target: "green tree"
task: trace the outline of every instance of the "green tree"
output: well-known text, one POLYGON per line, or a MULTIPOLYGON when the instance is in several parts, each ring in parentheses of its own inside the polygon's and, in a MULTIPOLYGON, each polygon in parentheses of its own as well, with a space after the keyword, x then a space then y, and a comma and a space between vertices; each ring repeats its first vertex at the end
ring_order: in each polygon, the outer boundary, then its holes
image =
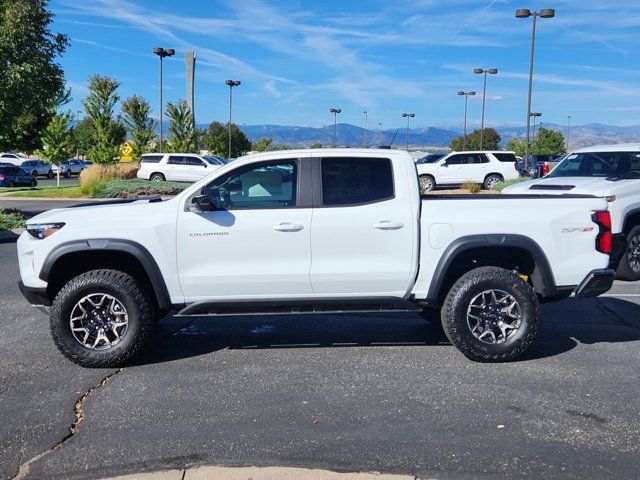
POLYGON ((65 51, 69 41, 65 35, 52 33, 48 28, 54 16, 47 8, 48 0, 0 0, 0 150, 33 151, 41 145, 40 137, 54 115, 56 108, 66 99, 64 73, 55 60, 65 51))
POLYGON ((259 152, 264 152, 269 150, 273 142, 273 137, 260 137, 252 146, 252 150, 259 152))
POLYGON ((309 148, 314 149, 319 149, 323 148, 323 147, 322 143, 318 142, 315 142, 309 146, 309 148))
POLYGON ((169 126, 168 149, 174 152, 185 153, 197 153, 198 149, 198 133, 195 128, 192 115, 186 101, 181 100, 177 102, 168 102, 166 110, 167 117, 169 118, 169 126))
POLYGON ((565 140, 562 132, 541 127, 540 127, 536 133, 533 143, 533 147, 530 153, 551 154, 564 154, 566 151, 565 140))
MULTIPOLYGON (((216 155, 226 157, 228 154, 228 131, 226 126, 214 120, 208 127, 202 138, 202 146, 216 155)), ((245 133, 240 130, 235 124, 231 124, 231 128, 232 146, 231 157, 236 158, 243 155, 252 149, 252 145, 245 133)))
POLYGON ((134 161, 140 161, 142 155, 148 148, 150 143, 155 137, 155 122, 149 115, 151 108, 148 102, 141 97, 134 95, 122 102, 121 106, 122 114, 122 121, 130 139, 133 151, 131 155, 134 161))
POLYGON ((512 151, 518 156, 524 156, 525 152, 525 139, 521 140, 516 137, 514 137, 509 140, 505 146, 506 150, 512 151))
POLYGON ((87 155, 92 145, 93 124, 90 118, 86 117, 74 125, 70 130, 70 134, 74 155, 87 155))
MULTIPOLYGON (((483 150, 496 150, 500 149, 499 145, 501 140, 500 136, 494 128, 485 128, 483 135, 483 150)), ((480 150, 480 129, 477 129, 467 135, 466 142, 466 150, 480 150)), ((462 151, 465 149, 464 142, 464 136, 460 136, 451 140, 450 145, 450 149, 453 151, 462 151)))
POLYGON ((42 134, 41 140, 43 145, 42 149, 38 151, 38 155, 52 163, 57 165, 71 156, 73 145, 69 128, 72 115, 68 112, 64 112, 53 116, 42 134))
POLYGON ((119 154, 119 149, 121 142, 120 134, 123 128, 114 118, 114 109, 119 99, 117 92, 120 83, 106 76, 95 74, 89 80, 89 93, 83 101, 84 109, 92 124, 91 146, 88 153, 90 160, 96 163, 106 164, 116 162, 116 158, 119 154))

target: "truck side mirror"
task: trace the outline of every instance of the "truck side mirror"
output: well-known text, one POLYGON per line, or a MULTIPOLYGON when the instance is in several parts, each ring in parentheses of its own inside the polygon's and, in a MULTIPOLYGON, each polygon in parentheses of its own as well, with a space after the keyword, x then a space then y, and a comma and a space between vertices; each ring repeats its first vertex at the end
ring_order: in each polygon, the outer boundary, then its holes
POLYGON ((187 207, 188 211, 195 213, 206 211, 210 211, 215 210, 214 206, 211 201, 211 197, 208 195, 200 195, 192 198, 190 203, 187 207))

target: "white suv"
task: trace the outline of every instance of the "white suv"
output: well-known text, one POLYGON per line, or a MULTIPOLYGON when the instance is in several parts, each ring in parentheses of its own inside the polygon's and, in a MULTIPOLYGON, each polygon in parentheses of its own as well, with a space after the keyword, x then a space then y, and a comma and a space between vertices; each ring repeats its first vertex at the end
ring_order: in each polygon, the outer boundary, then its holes
POLYGON ((513 151, 468 151, 466 152, 452 152, 431 162, 419 163, 417 168, 422 192, 430 191, 437 185, 457 185, 467 182, 474 182, 482 185, 486 189, 490 189, 495 185, 503 181, 519 178, 517 159, 513 151))
POLYGON ((174 181, 195 182, 206 176, 225 164, 225 160, 219 157, 208 156, 186 153, 157 153, 155 154, 143 154, 137 177, 143 179, 154 181, 174 181))
POLYGON ((23 162, 28 160, 28 158, 18 154, 7 152, 0 152, 0 163, 11 164, 17 166, 21 166, 23 162))

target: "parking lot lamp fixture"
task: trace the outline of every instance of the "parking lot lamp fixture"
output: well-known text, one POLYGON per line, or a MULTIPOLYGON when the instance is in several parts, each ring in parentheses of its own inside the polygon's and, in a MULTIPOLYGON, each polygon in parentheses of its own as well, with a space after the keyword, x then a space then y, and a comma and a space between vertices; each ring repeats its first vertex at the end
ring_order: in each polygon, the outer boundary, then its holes
POLYGON ((460 96, 464 96, 465 98, 464 117, 464 125, 463 146, 463 150, 466 150, 467 125, 467 110, 468 96, 475 96, 476 92, 474 91, 458 91, 458 95, 460 96))
POLYGON ((159 111, 160 115, 160 120, 159 124, 160 132, 160 152, 163 153, 163 108, 164 110, 163 101, 163 59, 166 57, 170 57, 175 54, 175 50, 171 48, 167 49, 160 47, 153 48, 153 53, 159 56, 160 60, 160 107, 159 111))
POLYGON ((337 114, 341 113, 341 109, 339 108, 332 108, 331 107, 330 112, 334 114, 334 130, 333 141, 333 145, 334 149, 336 147, 337 129, 337 114))
MULTIPOLYGON (((536 138, 535 140, 536 132, 536 118, 541 117, 542 113, 538 112, 533 112, 529 115, 532 117, 533 117, 533 142, 534 146, 535 144, 536 138)), ((537 149, 539 152, 539 145, 538 143, 538 149, 537 149)), ((541 122, 540 127, 542 124, 541 122)))
POLYGON ((232 80, 226 80, 225 84, 229 86, 229 109, 228 132, 228 159, 231 160, 232 140, 231 130, 232 120, 232 95, 233 87, 240 86, 242 81, 232 80))
POLYGON ((364 113, 365 119, 364 139, 364 148, 367 148, 367 137, 368 119, 368 111, 365 110, 363 113, 364 113))
POLYGON ((491 74, 494 75, 498 73, 498 69, 494 68, 485 69, 481 68, 475 68, 474 71, 475 74, 483 74, 483 86, 482 109, 481 125, 480 138, 480 150, 483 150, 483 143, 484 123, 485 117, 486 95, 486 88, 487 74, 491 74))
POLYGON ((546 18, 551 18, 555 16, 555 9, 542 9, 539 11, 532 11, 528 9, 517 9, 515 13, 516 18, 527 18, 532 17, 532 28, 530 48, 529 76, 528 85, 528 99, 525 140, 525 170, 527 166, 529 150, 531 106, 532 100, 532 85, 533 77, 534 55, 535 44, 536 24, 537 17, 546 18))
POLYGON ((570 140, 571 120, 571 115, 570 115, 566 117, 568 121, 567 126, 567 130, 566 147, 566 153, 570 153, 570 140))
POLYGON ((408 150, 409 144, 409 126, 410 118, 414 118, 416 114, 412 113, 402 113, 402 117, 407 119, 406 130, 406 150, 408 150))

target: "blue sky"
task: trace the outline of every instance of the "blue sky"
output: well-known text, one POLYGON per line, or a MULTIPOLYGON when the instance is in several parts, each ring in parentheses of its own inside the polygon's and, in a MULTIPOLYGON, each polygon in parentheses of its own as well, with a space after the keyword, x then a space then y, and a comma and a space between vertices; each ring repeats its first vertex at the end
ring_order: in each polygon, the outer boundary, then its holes
MULTIPOLYGON (((382 122, 384 129, 403 125, 401 112, 415 112, 414 126, 460 127, 463 115, 463 99, 455 94, 459 89, 482 91, 482 76, 473 74, 473 67, 499 68, 499 74, 488 78, 486 124, 490 125, 522 125, 526 115, 526 97, 531 20, 515 19, 515 8, 556 8, 556 18, 538 20, 533 110, 543 112, 542 121, 563 124, 569 114, 574 124, 594 122, 621 125, 640 124, 640 10, 635 0, 561 0, 517 2, 502 0, 370 0, 364 1, 214 0, 52 0, 50 6, 56 16, 53 29, 68 34, 72 44, 61 60, 73 95, 72 110, 80 108, 88 77, 97 71, 120 80, 122 99, 136 93, 147 98, 158 115, 158 58, 151 53, 154 46, 176 49, 177 55, 165 63, 165 101, 185 97, 184 50, 197 51, 196 84, 196 114, 198 123, 227 118, 228 87, 223 84, 227 77, 243 81, 234 92, 234 119, 237 123, 321 126, 333 122, 329 107, 343 108, 338 121, 361 125, 367 109, 370 129, 382 122)), ((480 94, 469 102, 469 122, 479 125, 481 102, 480 94)))

